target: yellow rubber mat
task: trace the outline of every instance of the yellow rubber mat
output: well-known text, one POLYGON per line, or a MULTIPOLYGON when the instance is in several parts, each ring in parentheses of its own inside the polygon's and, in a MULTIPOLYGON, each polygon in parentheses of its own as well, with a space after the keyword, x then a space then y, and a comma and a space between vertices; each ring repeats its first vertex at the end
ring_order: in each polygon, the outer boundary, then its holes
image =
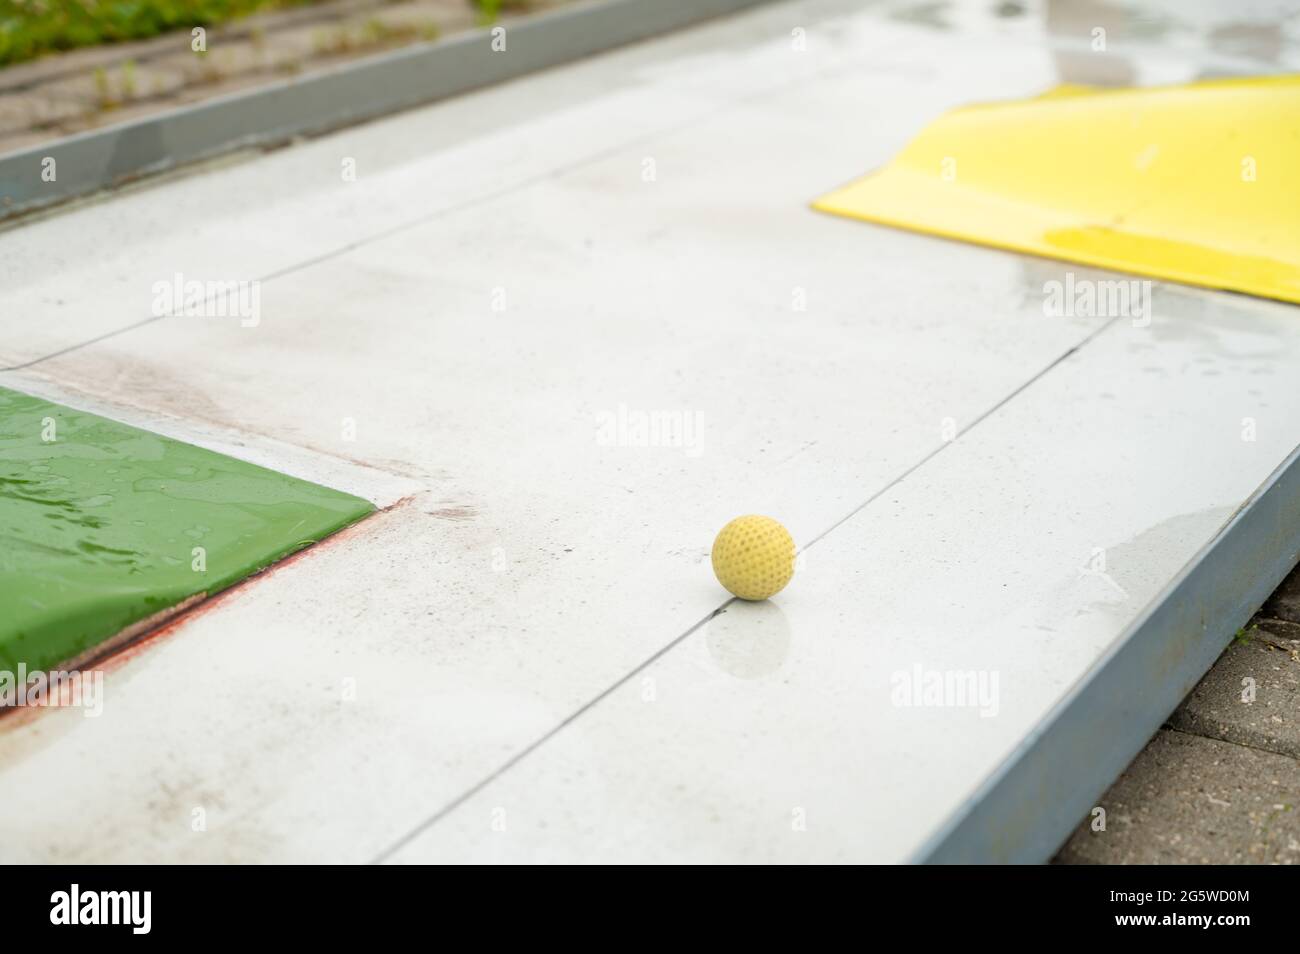
POLYGON ((884 169, 826 195, 813 204, 818 210, 952 238, 1153 277, 1300 303, 1300 75, 1227 80, 1145 89, 1099 90, 1067 86, 1032 100, 961 107, 932 123, 884 169))

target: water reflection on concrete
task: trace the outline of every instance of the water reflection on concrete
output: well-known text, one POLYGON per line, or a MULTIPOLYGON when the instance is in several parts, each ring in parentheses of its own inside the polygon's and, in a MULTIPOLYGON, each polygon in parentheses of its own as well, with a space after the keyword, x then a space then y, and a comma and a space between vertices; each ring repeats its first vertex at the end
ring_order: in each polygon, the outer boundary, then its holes
POLYGON ((751 602, 735 600, 706 624, 705 641, 712 658, 722 670, 740 679, 754 679, 773 673, 781 667, 789 653, 791 638, 789 623, 780 606, 771 601, 751 602))

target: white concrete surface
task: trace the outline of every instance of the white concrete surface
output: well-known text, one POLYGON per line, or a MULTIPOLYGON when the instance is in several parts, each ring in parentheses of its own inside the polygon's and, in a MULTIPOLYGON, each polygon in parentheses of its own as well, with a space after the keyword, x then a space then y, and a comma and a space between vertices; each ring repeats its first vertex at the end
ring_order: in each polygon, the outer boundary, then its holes
POLYGON ((0 357, 15 367, 0 383, 84 405, 366 495, 391 509, 237 590, 111 669, 101 719, 66 710, 0 726, 0 859, 35 860, 904 860, 937 828, 1300 439, 1300 323, 1293 308, 1206 292, 1158 286, 1152 322, 1044 316, 1044 281, 1114 276, 816 215, 809 200, 882 161, 939 111, 972 99, 1032 95, 1054 84, 1057 62, 1026 26, 944 30, 840 3, 802 3, 762 10, 239 164, 144 188, 0 234, 0 357), (809 549, 793 585, 768 606, 724 605, 706 559, 713 532, 742 512, 772 513, 809 549), (152 284, 178 272, 196 280, 262 279, 261 322, 150 316, 152 284), (996 711, 894 705, 891 676, 914 668, 997 673, 996 711), (675 414, 691 446, 635 446, 603 440, 599 422, 628 412, 675 414), (807 30, 808 52, 791 49, 793 28, 807 30))

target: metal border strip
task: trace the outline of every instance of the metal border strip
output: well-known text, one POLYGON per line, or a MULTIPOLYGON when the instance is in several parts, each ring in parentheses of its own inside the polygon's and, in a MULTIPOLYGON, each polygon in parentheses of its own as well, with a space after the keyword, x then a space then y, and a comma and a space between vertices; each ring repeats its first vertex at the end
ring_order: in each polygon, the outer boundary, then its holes
POLYGON ((1150 604, 1121 637, 979 789, 911 858, 918 863, 1040 863, 1049 859, 1212 664, 1233 637, 1300 559, 1300 450, 1299 446, 1150 604))
POLYGON ((243 147, 270 145, 300 135, 319 133, 479 88, 765 3, 773 0, 601 0, 506 21, 506 51, 494 52, 490 27, 372 57, 328 70, 131 122, 72 136, 0 156, 0 219, 86 194, 145 175, 243 147), (55 158, 57 177, 55 182, 42 181, 43 159, 55 158))

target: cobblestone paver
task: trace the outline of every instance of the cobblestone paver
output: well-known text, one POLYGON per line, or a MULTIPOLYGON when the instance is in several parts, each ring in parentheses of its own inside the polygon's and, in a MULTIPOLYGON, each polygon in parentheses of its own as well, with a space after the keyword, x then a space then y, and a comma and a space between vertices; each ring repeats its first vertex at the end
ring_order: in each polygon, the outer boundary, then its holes
POLYGON ((1056 859, 1063 863, 1141 864, 1176 863, 1265 863, 1300 864, 1300 813, 1296 801, 1300 786, 1300 762, 1290 757, 1163 728, 1099 802, 1106 812, 1104 830, 1093 831, 1090 823, 1077 830, 1056 859))
POLYGON ((1170 727, 1183 732, 1235 743, 1300 759, 1300 648, 1290 641, 1271 637, 1266 622, 1253 628, 1233 643, 1169 720, 1170 727))

